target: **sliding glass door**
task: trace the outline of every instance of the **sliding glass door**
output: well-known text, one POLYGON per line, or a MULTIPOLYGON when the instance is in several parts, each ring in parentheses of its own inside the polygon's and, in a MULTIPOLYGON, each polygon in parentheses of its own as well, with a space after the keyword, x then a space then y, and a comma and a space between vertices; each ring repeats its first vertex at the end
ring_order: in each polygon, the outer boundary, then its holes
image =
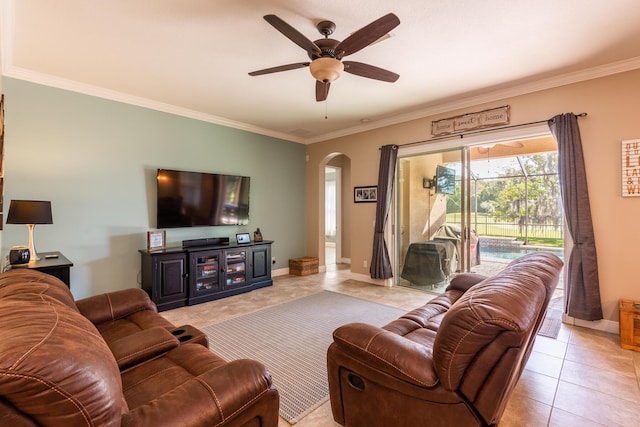
POLYGON ((465 148, 457 148, 448 150, 430 153, 404 156, 399 156, 397 168, 398 172, 396 222, 396 271, 397 284, 438 292, 442 291, 448 284, 450 277, 457 272, 468 271, 472 264, 472 257, 477 244, 477 239, 470 228, 470 209, 469 150, 465 148))
POLYGON ((465 147, 440 147, 439 151, 428 151, 415 148, 399 152, 397 169, 398 182, 396 187, 395 248, 396 284, 438 293, 445 289, 454 273, 471 271, 490 276, 504 268, 511 260, 531 251, 547 251, 563 257, 564 232, 563 217, 557 174, 557 146, 554 139, 546 133, 535 137, 504 140, 469 141, 465 147))

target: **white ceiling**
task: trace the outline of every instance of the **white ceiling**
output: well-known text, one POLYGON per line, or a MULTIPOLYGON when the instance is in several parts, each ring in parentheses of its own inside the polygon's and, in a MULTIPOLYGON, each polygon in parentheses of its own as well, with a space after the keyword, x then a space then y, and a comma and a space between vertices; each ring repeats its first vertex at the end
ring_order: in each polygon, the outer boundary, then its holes
POLYGON ((1 47, 3 75, 126 102, 303 143, 309 143, 497 99, 595 77, 640 68, 640 0, 403 0, 394 2, 374 0, 1 0, 1 47), (390 38, 370 46, 346 58, 387 69, 401 75, 396 83, 387 83, 347 74, 332 84, 327 102, 315 102, 315 83, 307 68, 254 77, 247 75, 250 71, 309 60, 305 51, 279 33, 261 17, 266 14, 276 14, 311 40, 322 38, 314 26, 320 20, 332 20, 338 26, 332 37, 341 41, 351 33, 391 11, 402 21, 390 38))

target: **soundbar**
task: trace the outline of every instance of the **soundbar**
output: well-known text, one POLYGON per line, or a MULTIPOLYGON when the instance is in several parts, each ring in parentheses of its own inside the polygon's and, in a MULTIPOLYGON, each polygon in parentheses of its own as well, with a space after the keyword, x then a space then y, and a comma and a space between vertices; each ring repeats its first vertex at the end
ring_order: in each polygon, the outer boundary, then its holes
POLYGON ((213 238, 205 238, 185 240, 182 241, 182 247, 192 247, 205 246, 224 245, 228 245, 230 241, 228 237, 215 237, 213 238))

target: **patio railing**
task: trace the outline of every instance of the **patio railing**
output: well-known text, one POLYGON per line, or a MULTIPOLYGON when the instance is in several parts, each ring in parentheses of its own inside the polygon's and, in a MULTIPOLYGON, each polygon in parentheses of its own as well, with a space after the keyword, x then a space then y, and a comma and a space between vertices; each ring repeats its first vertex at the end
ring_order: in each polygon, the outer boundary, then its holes
MULTIPOLYGON (((557 224, 522 224, 491 220, 489 216, 481 216, 476 220, 472 213, 471 222, 471 226, 475 229, 477 234, 481 236, 488 236, 511 237, 520 239, 531 238, 543 238, 564 239, 564 226, 562 220, 557 224)), ((447 223, 452 224, 460 224, 460 213, 449 213, 447 216, 447 223)))

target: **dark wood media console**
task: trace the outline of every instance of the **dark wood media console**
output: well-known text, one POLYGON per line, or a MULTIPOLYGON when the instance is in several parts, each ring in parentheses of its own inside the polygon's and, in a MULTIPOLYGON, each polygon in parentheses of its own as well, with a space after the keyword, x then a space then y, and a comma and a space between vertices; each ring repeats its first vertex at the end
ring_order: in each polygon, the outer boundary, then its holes
POLYGON ((170 248, 160 251, 152 251, 140 250, 142 258, 142 287, 150 296, 160 311, 201 303, 242 293, 272 285, 271 270, 271 246, 273 240, 240 245, 234 244, 170 248))

